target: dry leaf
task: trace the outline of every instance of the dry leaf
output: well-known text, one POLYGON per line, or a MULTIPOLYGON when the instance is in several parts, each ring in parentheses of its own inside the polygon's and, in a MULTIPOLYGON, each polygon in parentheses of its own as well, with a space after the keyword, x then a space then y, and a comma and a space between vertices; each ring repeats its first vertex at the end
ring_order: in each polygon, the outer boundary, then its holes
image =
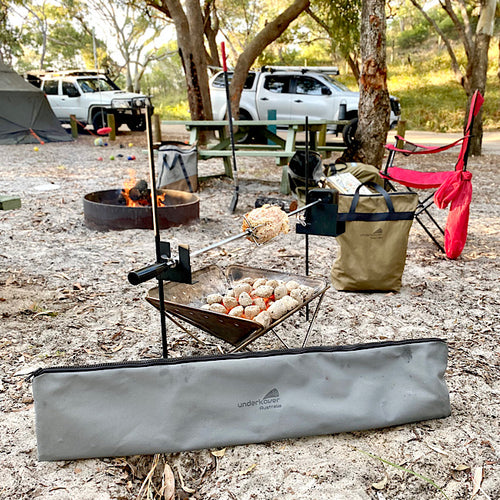
POLYGON ((472 494, 471 496, 473 497, 479 492, 480 488, 483 478, 483 468, 481 467, 476 467, 473 469, 472 486, 473 484, 472 494))
POLYGON ((162 487, 160 491, 161 496, 166 500, 174 500, 175 494, 175 482, 174 475, 170 466, 166 463, 164 467, 163 475, 162 480, 162 487))
POLYGON ((387 474, 382 480, 376 483, 372 483, 371 487, 377 490, 381 490, 384 489, 387 484, 388 480, 387 474))
POLYGON ((258 465, 254 463, 249 467, 246 469, 239 472, 239 475, 245 475, 253 471, 253 469, 258 465))
POLYGON ((448 456, 448 452, 447 454, 445 451, 438 447, 427 443, 425 444, 432 450, 436 452, 445 456, 448 456))
POLYGON ((464 464, 459 464, 453 469, 457 471, 462 471, 470 469, 470 467, 464 464))
POLYGON ((184 482, 184 479, 179 468, 177 467, 176 466, 177 474, 178 474, 182 490, 186 492, 187 493, 195 493, 196 491, 196 490, 186 486, 184 482))
POLYGON ((220 450, 215 450, 211 451, 211 454, 216 457, 220 457, 219 458, 224 456, 226 451, 226 448, 224 448, 220 450))

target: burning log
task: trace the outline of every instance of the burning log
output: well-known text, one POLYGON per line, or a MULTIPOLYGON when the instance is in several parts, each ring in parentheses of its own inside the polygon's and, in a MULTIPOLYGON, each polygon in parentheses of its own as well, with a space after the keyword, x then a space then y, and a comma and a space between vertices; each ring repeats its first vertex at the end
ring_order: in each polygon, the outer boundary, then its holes
POLYGON ((147 182, 144 180, 140 180, 129 190, 129 197, 134 201, 138 201, 142 199, 150 199, 151 195, 150 191, 148 188, 147 182))

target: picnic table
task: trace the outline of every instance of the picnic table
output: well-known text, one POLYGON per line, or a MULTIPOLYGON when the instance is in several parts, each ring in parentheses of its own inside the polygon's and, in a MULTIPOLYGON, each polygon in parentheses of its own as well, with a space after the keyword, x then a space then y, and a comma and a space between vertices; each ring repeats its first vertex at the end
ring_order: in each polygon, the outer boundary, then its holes
MULTIPOLYGON (((275 157, 277 165, 286 165, 297 149, 297 133, 305 131, 305 120, 234 120, 233 124, 235 132, 236 156, 257 157, 275 157), (248 135, 266 138, 267 144, 245 144, 240 141, 248 135), (278 135, 277 129, 284 129, 285 138, 278 135)), ((225 175, 232 178, 231 158, 232 154, 228 120, 214 121, 204 120, 202 121, 161 121, 165 125, 184 125, 190 133, 190 144, 198 144, 198 154, 200 159, 222 158, 224 162, 225 175), (210 130, 216 138, 215 142, 206 145, 201 143, 202 134, 210 130)), ((327 156, 333 151, 341 151, 346 148, 342 145, 326 145, 326 138, 328 125, 344 125, 348 121, 322 121, 309 121, 308 126, 310 133, 309 147, 327 156)))

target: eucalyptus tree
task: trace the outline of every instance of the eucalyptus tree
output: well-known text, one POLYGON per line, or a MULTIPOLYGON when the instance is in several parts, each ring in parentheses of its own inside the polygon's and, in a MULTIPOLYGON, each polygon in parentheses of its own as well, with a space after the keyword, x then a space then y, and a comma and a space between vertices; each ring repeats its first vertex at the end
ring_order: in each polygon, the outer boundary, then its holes
POLYGON ((36 69, 44 70, 49 68, 64 69, 79 66, 87 54, 92 54, 92 36, 79 21, 78 17, 85 5, 78 0, 30 0, 26 1, 10 1, 9 18, 17 20, 19 50, 17 54, 17 66, 24 69, 36 69))
MULTIPOLYGON (((469 102, 476 88, 484 95, 486 90, 489 45, 492 37, 495 23, 495 18, 498 6, 498 0, 439 0, 439 5, 449 17, 458 35, 466 55, 466 62, 465 67, 461 66, 455 49, 449 38, 430 15, 426 9, 426 2, 420 2, 416 0, 410 0, 439 35, 445 45, 451 61, 451 66, 456 78, 463 87, 467 95, 469 102)), ((477 155, 481 154, 483 128, 482 127, 482 115, 481 111, 474 122, 470 150, 471 155, 477 155)))
MULTIPOLYGON (((172 20, 175 26, 179 51, 185 73, 189 107, 192 119, 211 119, 212 115, 208 82, 208 73, 207 69, 209 65, 220 65, 216 37, 220 27, 215 4, 216 0, 187 0, 183 2, 179 0, 145 0, 148 5, 160 11, 168 18, 172 20)), ((235 66, 231 86, 232 109, 236 115, 239 108, 239 101, 247 74, 253 63, 266 47, 278 38, 288 27, 310 4, 310 0, 293 0, 287 7, 266 22, 262 28, 251 38, 240 53, 235 66)))
POLYGON ((338 52, 347 62, 356 80, 359 80, 360 74, 360 24, 362 0, 314 0, 306 11, 312 19, 326 32, 333 52, 338 52))
POLYGON ((161 35, 165 27, 165 20, 155 15, 143 4, 136 4, 123 0, 108 0, 104 3, 100 0, 87 0, 88 14, 81 21, 88 26, 92 26, 97 22, 105 27, 108 38, 114 41, 114 44, 120 55, 122 67, 125 73, 127 91, 141 92, 141 80, 150 62, 161 60, 168 55, 161 41, 161 35))
POLYGON ((353 143, 346 149, 341 158, 345 161, 358 161, 381 167, 384 154, 384 146, 389 128, 390 102, 387 83, 386 44, 386 23, 385 0, 363 0, 362 4, 360 38, 361 42, 361 72, 359 81, 360 95, 358 114, 359 120, 353 143))
POLYGON ((21 1, 19 0, 0 0, 0 62, 7 64, 12 64, 12 60, 14 56, 18 56, 22 54, 21 35, 20 29, 12 24, 9 17, 12 6, 21 1))

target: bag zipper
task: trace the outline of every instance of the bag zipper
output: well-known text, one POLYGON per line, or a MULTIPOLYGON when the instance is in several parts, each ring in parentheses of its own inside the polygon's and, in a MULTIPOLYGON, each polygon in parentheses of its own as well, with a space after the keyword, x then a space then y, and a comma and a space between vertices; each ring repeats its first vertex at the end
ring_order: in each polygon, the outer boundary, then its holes
POLYGON ((29 373, 25 377, 25 382, 31 382, 36 377, 45 373, 67 373, 81 371, 96 371, 112 369, 129 368, 141 368, 150 366, 165 365, 174 365, 183 363, 187 363, 211 361, 219 361, 231 359, 238 359, 261 358, 272 357, 285 354, 294 355, 307 353, 336 352, 344 352, 357 351, 375 348, 432 342, 440 342, 445 343, 445 340, 438 338, 424 338, 408 340, 375 342, 340 346, 318 346, 299 348, 249 352, 239 352, 220 355, 198 356, 190 356, 175 358, 163 358, 132 361, 113 362, 96 364, 87 364, 68 366, 57 366, 53 367, 39 368, 29 373))

